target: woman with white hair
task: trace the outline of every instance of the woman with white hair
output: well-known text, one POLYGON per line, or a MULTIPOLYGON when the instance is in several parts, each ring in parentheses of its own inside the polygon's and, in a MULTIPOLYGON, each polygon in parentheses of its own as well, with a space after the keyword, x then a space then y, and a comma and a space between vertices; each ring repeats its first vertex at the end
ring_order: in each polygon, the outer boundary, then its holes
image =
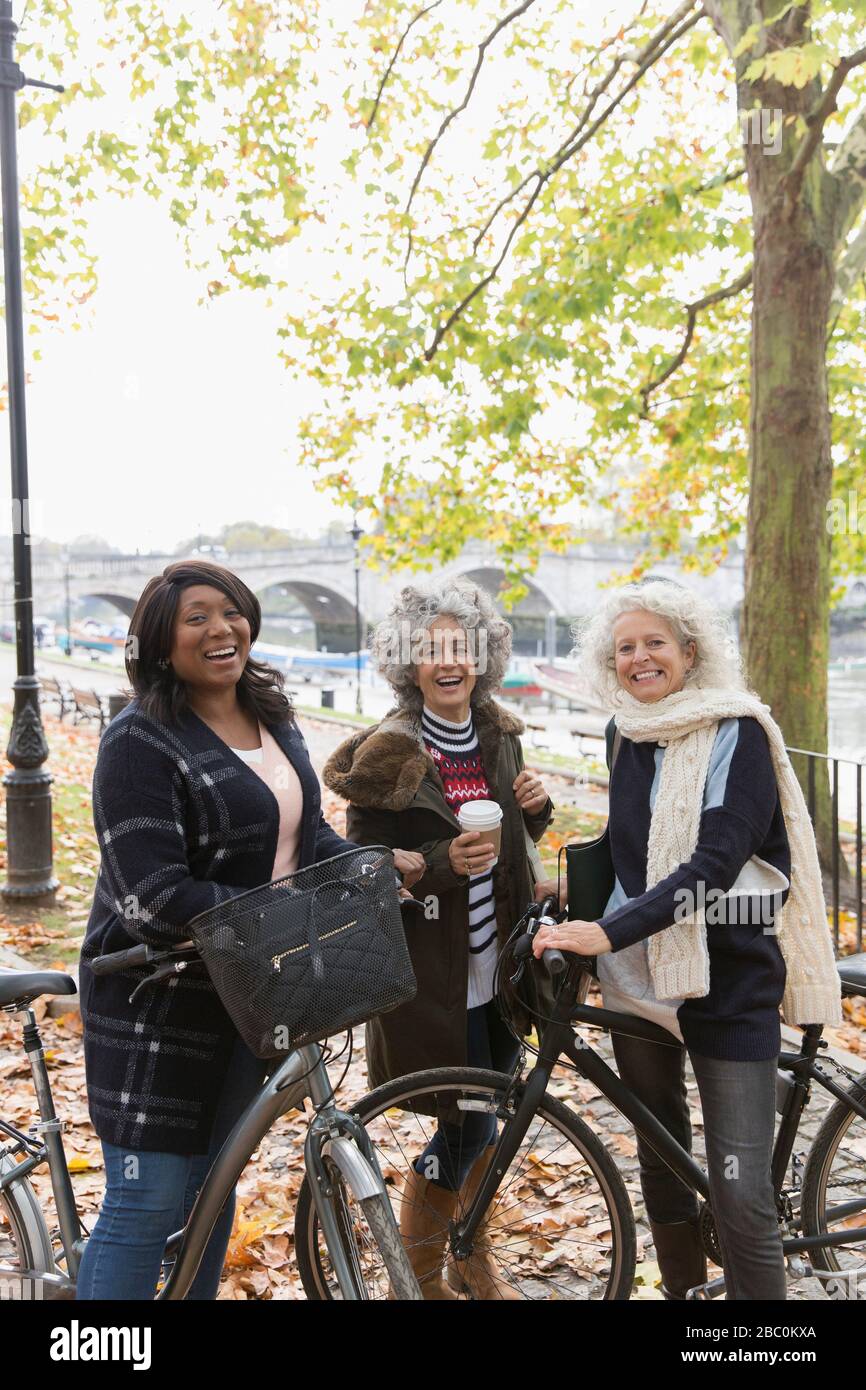
MULTIPOLYGON (((628 584, 609 596, 582 633, 580 648, 586 674, 613 709, 617 740, 610 782, 610 840, 616 881, 604 915, 596 922, 574 920, 540 930, 533 944, 537 956, 548 946, 596 957, 605 1007, 650 1018, 672 1033, 671 1046, 649 1044, 620 1033, 611 1038, 621 1077, 687 1150, 692 1142, 683 1072, 687 1048, 701 1096, 712 1210, 723 1259, 728 1299, 785 1299, 784 1259, 770 1173, 781 1006, 791 1024, 841 1022, 840 995, 813 832, 799 785, 770 709, 747 690, 722 622, 706 603, 672 580, 628 584)), ((638 1137, 641 1183, 666 1298, 680 1298, 706 1279, 706 1260, 698 1226, 696 1197, 638 1137)))
MULTIPOLYGON (((379 725, 352 736, 338 748, 322 772, 325 784, 348 800, 347 826, 354 843, 400 845, 423 854, 427 869, 413 890, 428 905, 423 920, 406 922, 406 935, 418 985, 416 998, 367 1024, 367 1066, 373 1086, 421 1068, 469 1064, 510 1072, 519 1049, 493 1004, 493 980, 499 948, 533 896, 526 837, 539 841, 552 816, 552 804, 539 778, 525 769, 519 737, 524 725, 491 697, 501 684, 511 647, 511 631, 484 590, 464 579, 430 590, 406 587, 371 641, 378 667, 393 687, 398 704, 379 725), (503 811, 499 856, 475 831, 462 832, 456 815, 462 806, 478 800, 495 800, 503 811)), ((449 1222, 482 1181, 496 1133, 496 1117, 472 1112, 459 1125, 444 1118, 422 1154, 416 1155, 401 1197, 400 1228, 426 1299, 450 1299, 465 1291, 480 1299, 515 1299, 520 1297, 480 1235, 472 1258, 441 1273, 449 1222)), ((529 1019, 517 1014, 517 1021, 528 1029, 529 1019)))

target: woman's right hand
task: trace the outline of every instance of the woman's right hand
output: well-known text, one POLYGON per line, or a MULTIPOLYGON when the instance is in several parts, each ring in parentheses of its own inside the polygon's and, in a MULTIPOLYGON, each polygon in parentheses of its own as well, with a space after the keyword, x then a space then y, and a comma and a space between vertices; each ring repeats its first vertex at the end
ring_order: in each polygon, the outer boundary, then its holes
POLYGON ((421 852, 393 849, 395 868, 402 878, 404 886, 408 889, 422 877, 426 871, 426 862, 421 852))
POLYGON ((534 901, 539 902, 548 897, 558 898, 561 911, 567 907, 567 884, 563 881, 558 888, 556 880, 550 879, 548 880, 540 880, 535 884, 534 893, 534 901))
POLYGON ((454 873, 460 876, 483 873, 490 869, 496 857, 494 847, 488 842, 478 843, 481 831, 464 832, 449 842, 449 859, 454 873))

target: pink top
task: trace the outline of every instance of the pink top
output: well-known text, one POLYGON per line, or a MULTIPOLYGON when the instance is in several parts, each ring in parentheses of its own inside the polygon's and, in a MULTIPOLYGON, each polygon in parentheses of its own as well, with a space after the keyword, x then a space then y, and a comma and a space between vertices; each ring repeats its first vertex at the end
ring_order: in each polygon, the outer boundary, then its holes
POLYGON ((299 778, 292 764, 268 730, 259 722, 261 745, 259 749, 231 749, 234 753, 250 766, 270 788, 279 805, 279 821, 278 840, 271 878, 276 879, 294 872, 298 865, 303 804, 303 794, 299 778))

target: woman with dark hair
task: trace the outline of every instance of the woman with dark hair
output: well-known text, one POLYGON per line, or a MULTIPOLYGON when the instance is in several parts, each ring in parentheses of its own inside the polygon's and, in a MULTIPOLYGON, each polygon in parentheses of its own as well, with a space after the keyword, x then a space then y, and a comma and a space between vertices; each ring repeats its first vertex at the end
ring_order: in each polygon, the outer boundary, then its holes
MULTIPOLYGON (((132 1004, 129 997, 146 974, 139 966, 106 978, 92 975, 90 959, 144 942, 164 948, 186 940, 191 918, 254 887, 355 847, 332 830, 322 816, 320 788, 279 673, 249 655, 260 629, 261 607, 252 591, 226 567, 203 561, 180 561, 147 583, 131 619, 125 664, 136 696, 108 727, 101 740, 93 784, 93 815, 102 858, 81 958, 80 983, 88 1099, 92 1121, 103 1146, 106 1175, 105 1201, 81 1262, 78 1298, 153 1299, 167 1236, 185 1223, 203 1178, 231 1128, 269 1069, 243 1045, 207 976, 186 972, 144 990, 132 1004)), ((234 1215, 233 1192, 215 1226, 188 1298, 215 1299, 234 1215)), ((420 869, 419 856, 397 854, 394 859, 409 881, 420 869)))

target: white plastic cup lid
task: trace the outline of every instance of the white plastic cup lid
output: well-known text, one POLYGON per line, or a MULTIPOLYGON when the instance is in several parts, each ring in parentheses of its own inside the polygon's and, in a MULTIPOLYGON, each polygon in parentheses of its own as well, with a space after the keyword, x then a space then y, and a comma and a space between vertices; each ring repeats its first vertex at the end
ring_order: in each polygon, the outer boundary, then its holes
POLYGON ((498 803, 488 800, 480 800, 465 804, 459 809, 458 817, 461 827, 467 830, 480 830, 493 829, 499 826, 503 817, 502 809, 498 803))

